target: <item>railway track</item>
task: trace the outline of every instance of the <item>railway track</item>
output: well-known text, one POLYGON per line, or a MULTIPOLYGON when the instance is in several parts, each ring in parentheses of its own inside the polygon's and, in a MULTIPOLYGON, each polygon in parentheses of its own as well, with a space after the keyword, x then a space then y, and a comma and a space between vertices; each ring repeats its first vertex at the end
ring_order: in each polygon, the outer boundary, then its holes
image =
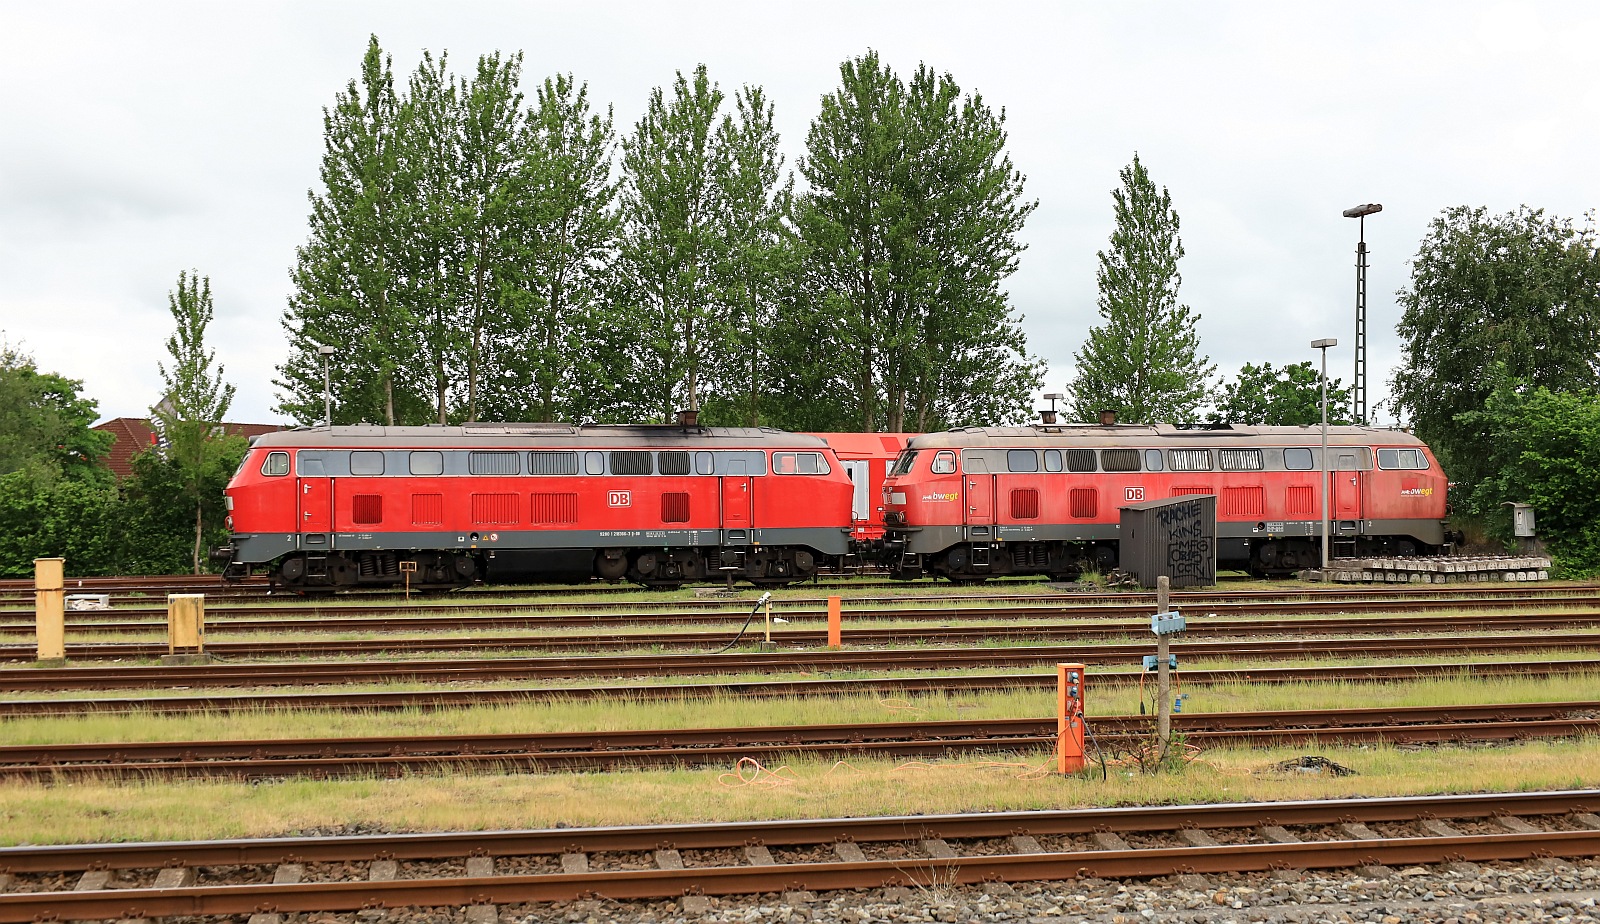
MULTIPOLYGON (((459 680, 475 681, 664 676, 810 671, 894 671, 988 667, 1023 667, 1070 660, 1096 664, 1136 662, 1155 651, 1154 641, 1123 644, 1042 645, 981 648, 908 648, 638 655, 589 655, 389 661, 229 662, 179 666, 107 666, 0 670, 0 692, 67 688, 93 682, 100 689, 175 685, 193 687, 459 680)), ((1185 660, 1210 657, 1277 660, 1295 657, 1403 657, 1600 649, 1600 633, 1567 632, 1539 634, 1202 641, 1174 643, 1171 650, 1185 660)), ((327 656, 538 648, 542 640, 519 637, 507 639, 455 638, 290 641, 207 644, 207 651, 227 658, 292 654, 327 656)), ((108 643, 66 646, 73 659, 151 657, 166 652, 165 645, 108 643)), ((27 658, 28 649, 0 649, 13 659, 27 658)))
MULTIPOLYGON (((557 733, 83 743, 0 746, 0 779, 58 781, 86 775, 98 778, 154 777, 251 779, 289 777, 397 776, 413 772, 463 771, 542 772, 674 766, 730 765, 743 758, 774 761, 808 757, 840 758, 865 755, 929 758, 976 754, 1033 754, 1054 748, 1056 719, 1034 718, 557 733)), ((1575 737, 1600 733, 1600 701, 1179 714, 1173 717, 1173 728, 1188 743, 1201 746, 1496 741, 1575 737)), ((1091 716, 1094 744, 1114 751, 1147 740, 1153 729, 1152 716, 1091 716)))
MULTIPOLYGON (((803 680, 645 684, 636 682, 582 686, 497 687, 484 689, 444 688, 428 690, 204 694, 126 697, 0 699, 0 717, 78 716, 82 715, 220 713, 263 710, 395 711, 468 708, 489 705, 593 699, 624 701, 701 699, 715 697, 766 698, 996 692, 1054 689, 1057 681, 1054 671, 1035 674, 974 674, 803 680)), ((1425 678, 1449 677, 1463 680, 1507 676, 1543 677, 1576 674, 1600 674, 1600 659, 1572 660, 1535 660, 1315 667, 1184 670, 1181 676, 1186 687, 1241 683, 1266 684, 1329 682, 1401 682, 1425 678)), ((1093 685, 1137 685, 1146 674, 1141 670, 1094 670, 1089 678, 1093 685)), ((66 689, 97 689, 94 679, 86 677, 66 689)))
POLYGON ((571 900, 592 895, 629 899, 964 883, 1352 867, 1600 855, 1600 790, 1075 810, 453 833, 0 848, 0 867, 10 871, 10 890, 0 895, 0 923, 66 918, 122 918, 262 914, 351 911, 368 908, 471 906, 486 921, 498 905, 571 900), (411 874, 397 879, 401 862, 411 874))
MULTIPOLYGON (((284 618, 242 618, 228 611, 210 611, 206 619, 209 636, 249 632, 339 632, 476 631, 498 629, 550 630, 572 628, 674 626, 702 623, 742 623, 750 613, 745 611, 597 613, 511 613, 500 615, 356 615, 330 613, 284 618)), ((1346 631, 1399 629, 1412 624, 1455 628, 1540 627, 1595 624, 1600 618, 1591 598, 1517 599, 1496 602, 1495 607, 1513 610, 1507 613, 1488 612, 1426 620, 1428 611, 1463 609, 1458 601, 1438 601, 1437 605, 1410 604, 1397 608, 1412 615, 1405 619, 1344 617, 1319 619, 1299 616, 1276 619, 1243 619, 1256 614, 1276 614, 1287 608, 1300 612, 1394 611, 1396 607, 1380 603, 1320 604, 1311 610, 1291 604, 1256 607, 1213 607, 1195 631, 1219 631, 1221 627, 1251 631, 1346 631), (1560 607, 1591 607, 1533 613, 1560 607)), ((905 621, 1040 620, 1027 627, 1004 628, 1011 632, 1051 630, 1061 633, 1073 632, 1073 626, 1049 623, 1044 620, 1071 617, 1081 632, 1104 631, 1084 623, 1124 620, 1126 630, 1148 619, 1149 608, 1123 606, 1086 608, 1042 606, 998 607, 955 605, 938 608, 924 606, 850 610, 851 638, 910 631, 859 629, 860 622, 905 621)), ((86 612, 67 624, 74 633, 110 634, 165 633, 166 618, 143 620, 84 618, 86 612)), ((713 644, 710 634, 696 639, 680 634, 629 635, 643 644, 713 644)), ((32 620, 0 622, 0 636, 31 637, 35 629, 32 620)), ((826 611, 780 610, 784 620, 823 619, 826 611)), ((623 639, 610 633, 586 647, 624 643, 623 639)), ((799 630, 788 629, 785 634, 800 639, 799 630)), ((0 659, 9 651, 0 645, 0 659)), ((1479 601, 1473 608, 1488 608, 1479 601)))

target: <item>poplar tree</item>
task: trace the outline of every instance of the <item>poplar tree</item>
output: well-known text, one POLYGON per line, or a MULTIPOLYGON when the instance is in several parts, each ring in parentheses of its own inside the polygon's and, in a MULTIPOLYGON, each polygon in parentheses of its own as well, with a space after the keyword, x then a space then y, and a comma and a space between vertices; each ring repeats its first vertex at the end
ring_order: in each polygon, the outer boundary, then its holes
POLYGON ((484 411, 490 418, 541 421, 609 415, 620 367, 619 325, 611 324, 605 296, 616 251, 616 184, 611 177, 616 140, 610 108, 602 115, 592 111, 587 88, 568 74, 545 79, 530 110, 513 196, 524 225, 506 243, 507 276, 503 286, 504 303, 493 328, 496 354, 502 357, 485 398, 484 411))
POLYGON ((978 94, 964 94, 952 76, 920 65, 908 86, 871 51, 841 64, 841 87, 823 98, 821 112, 811 125, 800 170, 810 187, 796 208, 807 284, 786 338, 793 354, 782 385, 792 404, 807 401, 805 425, 871 430, 933 429, 957 424, 1002 422, 1023 417, 1042 368, 1027 352, 1020 322, 1003 287, 1024 248, 1017 236, 1037 204, 1023 197, 1024 178, 1005 153, 1004 113, 991 111, 978 94))
POLYGON ((716 289, 726 329, 721 339, 729 345, 718 377, 720 384, 712 423, 760 425, 762 421, 762 394, 770 389, 774 322, 779 306, 790 294, 795 267, 793 233, 787 222, 793 205, 793 177, 783 171, 784 159, 779 151, 780 138, 774 124, 774 107, 760 87, 746 85, 735 96, 735 114, 725 117, 718 129, 715 142, 725 166, 718 179, 724 241, 715 270, 716 289))
POLYGON ((223 366, 212 367, 216 355, 205 344, 206 331, 215 316, 208 277, 180 272, 176 291, 169 293, 169 309, 176 331, 165 341, 170 364, 157 363, 165 388, 165 399, 152 410, 164 443, 164 455, 176 473, 181 499, 194 510, 192 561, 194 574, 200 574, 206 514, 219 515, 221 487, 237 463, 245 441, 239 437, 226 437, 221 426, 233 399, 235 388, 223 380, 223 366))
POLYGON ((1166 187, 1157 190, 1136 153, 1132 163, 1120 172, 1121 186, 1113 191, 1115 224, 1109 251, 1098 252, 1098 311, 1104 323, 1092 329, 1076 357, 1076 377, 1068 386, 1068 407, 1080 421, 1094 421, 1102 410, 1114 411, 1124 423, 1192 422, 1200 405, 1206 400, 1215 367, 1202 355, 1195 325, 1200 315, 1177 300, 1181 277, 1176 263, 1184 254, 1179 231, 1179 220, 1166 187))
POLYGON ((716 116, 725 96, 701 64, 689 78, 679 72, 669 97, 660 87, 653 90, 645 113, 623 144, 622 222, 618 296, 641 346, 634 355, 632 397, 641 412, 666 420, 679 408, 698 409, 702 388, 724 346, 720 335, 726 329, 714 291, 716 266, 722 258, 718 177, 726 168, 715 140, 716 116))
POLYGON ((320 172, 322 191, 308 193, 311 206, 309 241, 298 248, 292 279, 295 287, 281 321, 290 342, 290 356, 278 367, 279 411, 305 422, 322 417, 323 364, 318 347, 334 346, 335 419, 343 424, 369 420, 388 424, 426 414, 427 401, 414 392, 409 374, 414 367, 414 320, 408 307, 393 297, 404 272, 403 203, 408 200, 400 139, 400 102, 395 93, 391 59, 372 36, 358 75, 324 112, 324 151, 320 172))

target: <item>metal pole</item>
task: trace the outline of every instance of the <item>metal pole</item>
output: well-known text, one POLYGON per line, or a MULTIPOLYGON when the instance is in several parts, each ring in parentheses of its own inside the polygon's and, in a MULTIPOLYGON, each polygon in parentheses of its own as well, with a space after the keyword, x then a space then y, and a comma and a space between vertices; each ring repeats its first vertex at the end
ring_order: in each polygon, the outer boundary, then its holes
MULTIPOLYGON (((1169 635, 1159 633, 1157 641, 1158 701, 1157 708, 1158 736, 1162 760, 1166 758, 1170 747, 1172 698, 1169 635)), ((1170 577, 1162 575, 1157 578, 1156 599, 1157 612, 1163 614, 1169 612, 1170 577)))
POLYGON ((1321 454, 1319 467, 1321 471, 1321 563, 1325 572, 1329 562, 1329 490, 1330 484, 1328 464, 1328 422, 1327 399, 1327 348, 1322 346, 1321 403, 1321 454))
POLYGON ((1356 267, 1357 271, 1356 294, 1353 407, 1352 418, 1356 424, 1365 424, 1367 419, 1367 320, 1366 287, 1367 252, 1364 240, 1364 215, 1359 220, 1360 226, 1356 267))
POLYGON ((331 384, 330 361, 329 354, 325 353, 323 355, 324 362, 325 382, 324 394, 325 404, 325 415, 324 420, 326 425, 332 427, 331 414, 331 384))

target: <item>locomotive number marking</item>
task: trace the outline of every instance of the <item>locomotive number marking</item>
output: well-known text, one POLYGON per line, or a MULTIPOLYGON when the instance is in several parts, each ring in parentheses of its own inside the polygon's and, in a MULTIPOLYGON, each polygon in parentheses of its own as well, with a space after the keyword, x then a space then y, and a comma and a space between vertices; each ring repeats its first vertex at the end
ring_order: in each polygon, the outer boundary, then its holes
POLYGON ((631 491, 610 491, 608 494, 608 505, 611 507, 631 507, 631 491))
POLYGON ((1125 487, 1125 502, 1139 502, 1145 500, 1145 491, 1143 486, 1133 486, 1131 487, 1125 487))

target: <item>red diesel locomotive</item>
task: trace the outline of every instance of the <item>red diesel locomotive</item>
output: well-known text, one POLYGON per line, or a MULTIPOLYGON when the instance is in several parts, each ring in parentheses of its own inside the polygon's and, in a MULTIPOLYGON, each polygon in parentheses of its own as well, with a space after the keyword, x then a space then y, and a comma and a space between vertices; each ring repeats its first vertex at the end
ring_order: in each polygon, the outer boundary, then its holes
MULTIPOLYGON (((1107 570, 1116 566, 1120 505, 1188 494, 1217 495, 1218 566, 1278 575, 1320 564, 1321 510, 1321 430, 1316 427, 1229 427, 1202 429, 1113 424, 960 429, 915 437, 893 467, 885 487, 885 552, 892 574, 904 578, 937 575, 960 581, 1010 574, 1045 574, 1071 580, 1086 566, 1107 570)), ((1329 427, 1330 537, 1336 550, 1366 554, 1416 555, 1437 552, 1444 543, 1447 481, 1428 447, 1406 432, 1361 427, 1329 427)))
POLYGON ((834 451, 818 437, 760 428, 711 428, 661 425, 472 424, 422 427, 343 426, 286 431, 257 437, 226 491, 231 542, 217 553, 229 561, 225 574, 236 579, 264 569, 277 585, 304 590, 396 585, 443 589, 487 581, 626 579, 655 587, 730 577, 764 585, 802 580, 825 566, 840 567, 852 549, 852 481, 834 451))

